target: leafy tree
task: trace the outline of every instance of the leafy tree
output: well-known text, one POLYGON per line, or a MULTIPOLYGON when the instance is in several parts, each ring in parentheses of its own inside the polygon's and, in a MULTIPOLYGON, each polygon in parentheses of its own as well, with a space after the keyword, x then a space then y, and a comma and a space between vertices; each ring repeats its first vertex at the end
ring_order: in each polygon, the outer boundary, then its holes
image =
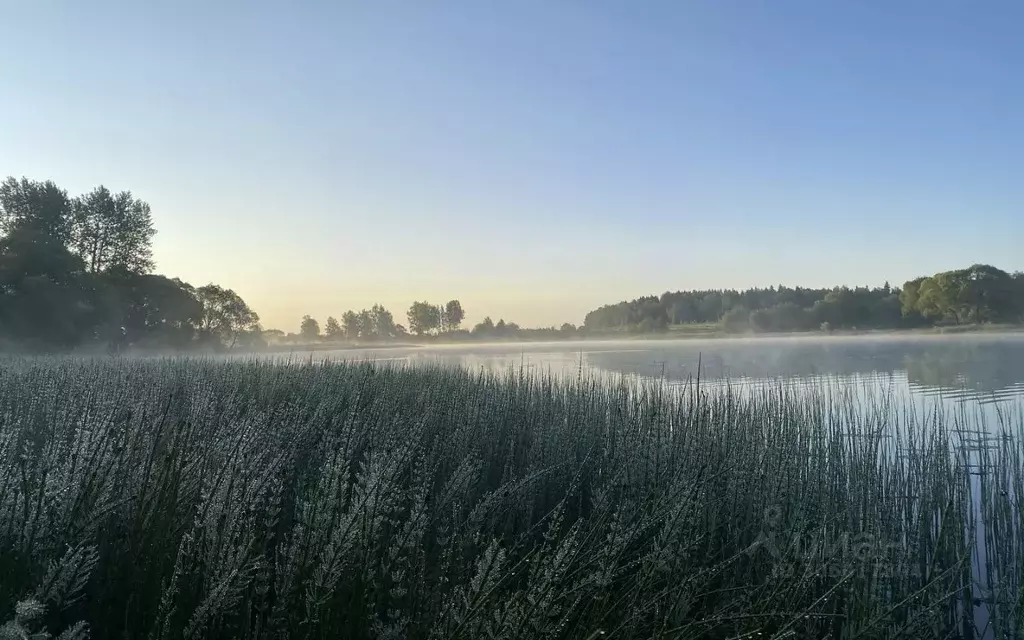
POLYGON ((964 301, 969 307, 972 321, 978 323, 989 322, 1012 321, 1016 318, 1017 300, 1015 296, 1013 277, 1008 273, 990 265, 976 264, 965 270, 963 277, 966 282, 964 288, 964 301))
POLYGON ((379 339, 387 339, 396 337, 398 333, 392 313, 379 304, 375 304, 369 312, 369 316, 372 327, 372 334, 379 339))
POLYGON ((333 340, 342 336, 343 332, 342 328, 337 319, 332 316, 329 316, 326 321, 324 333, 327 338, 333 340))
POLYGON ((243 330, 238 333, 237 340, 235 347, 241 349, 254 350, 266 347, 268 343, 264 336, 263 328, 257 323, 247 329, 243 330))
POLYGON ((20 231, 37 238, 45 238, 47 243, 66 247, 72 235, 72 205, 66 191, 56 186, 52 181, 38 182, 23 178, 19 181, 13 177, 9 177, 0 184, 0 233, 7 235, 20 231))
POLYGON ((53 183, 9 178, 0 183, 0 340, 5 347, 47 351, 106 346, 116 351, 123 347, 188 348, 198 345, 262 345, 258 316, 234 293, 213 284, 197 289, 179 280, 147 273, 152 269, 151 241, 154 233, 149 206, 126 191, 113 195, 102 186, 74 200, 53 183))
POLYGON ((75 281, 84 270, 84 266, 79 258, 70 252, 61 244, 29 227, 22 227, 14 230, 0 239, 0 283, 10 288, 18 278, 38 276, 46 277, 54 282, 65 284, 75 281))
POLYGON ((231 348, 235 346, 240 333, 244 331, 252 331, 259 321, 258 315, 252 311, 240 296, 232 290, 212 283, 194 290, 196 297, 201 303, 203 308, 202 319, 200 325, 200 333, 204 340, 214 339, 217 343, 231 348))
POLYGON ((764 309, 757 310, 749 314, 749 325, 756 331, 771 332, 802 331, 810 329, 815 323, 814 315, 792 302, 787 302, 764 309))
POLYGON ((455 299, 447 302, 444 308, 443 315, 443 323, 446 331, 458 330, 465 316, 464 311, 459 300, 455 299))
POLYGON ((377 338, 377 334, 375 320, 371 311, 367 309, 363 309, 358 314, 358 337, 364 340, 372 340, 377 338))
POLYGON ((943 272, 926 279, 921 283, 918 294, 917 307, 921 314, 925 317, 935 321, 946 319, 951 319, 957 324, 961 323, 960 285, 951 272, 943 272))
POLYGON ((901 304, 901 311, 903 316, 911 316, 920 313, 918 303, 920 295, 920 290, 922 283, 928 278, 924 277, 920 277, 904 283, 899 299, 901 304))
POLYGON ((426 302, 414 302, 411 306, 407 313, 407 318, 410 331, 419 336, 423 335, 439 328, 441 319, 437 307, 426 302))
POLYGON ((360 316, 355 311, 349 310, 342 315, 341 323, 343 332, 346 338, 350 340, 357 340, 360 336, 360 316))
POLYGON ((471 333, 474 335, 484 336, 493 334, 495 329, 495 325, 492 319, 489 316, 484 318, 481 322, 474 326, 471 333))
POLYGON ((488 316, 484 321, 475 326, 471 334, 476 336, 483 337, 508 338, 517 336, 521 330, 519 326, 513 322, 507 322, 503 319, 499 319, 498 323, 493 323, 488 316))
POLYGON ((309 315, 305 315, 302 319, 300 326, 300 336, 304 339, 310 341, 319 339, 320 335, 320 327, 318 322, 309 315))
POLYGON ((126 191, 114 195, 105 187, 101 186, 74 201, 73 229, 71 241, 71 247, 84 261, 89 271, 94 272, 117 270, 139 273, 148 273, 153 267, 151 244, 155 231, 152 223, 150 206, 126 191))
POLYGON ((81 261, 62 245, 31 224, 18 225, 0 240, 0 327, 6 340, 13 344, 8 347, 45 351, 69 349, 96 338, 95 328, 102 318, 101 310, 97 308, 98 288, 103 291, 102 283, 93 283, 83 274, 81 261))
POLYGON ((6 339, 14 343, 8 347, 21 348, 33 351, 50 351, 70 349, 80 345, 89 336, 88 332, 92 325, 89 312, 81 310, 80 305, 88 305, 88 301, 79 289, 60 284, 44 277, 30 276, 20 281, 18 294, 4 300, 0 311, 0 324, 3 328, 6 339))
POLYGON ((126 274, 119 278, 113 290, 120 304, 118 312, 108 311, 108 317, 120 317, 120 325, 124 330, 125 342, 130 345, 159 347, 166 346, 181 348, 187 347, 193 340, 197 329, 203 318, 203 307, 193 288, 178 280, 158 275, 126 274))

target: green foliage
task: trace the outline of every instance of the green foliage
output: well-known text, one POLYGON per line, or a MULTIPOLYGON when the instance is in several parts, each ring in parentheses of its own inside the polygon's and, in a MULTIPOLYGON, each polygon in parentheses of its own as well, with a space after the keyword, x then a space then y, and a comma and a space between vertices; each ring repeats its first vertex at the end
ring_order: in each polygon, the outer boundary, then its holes
MULTIPOLYGON (((502 318, 495 324, 490 317, 486 317, 483 321, 479 323, 472 329, 471 336, 476 338, 501 340, 522 338, 527 334, 515 322, 507 322, 502 318)), ((557 336, 557 330, 553 329, 549 330, 531 330, 528 335, 544 335, 557 336)))
POLYGON ((916 313, 935 322, 950 322, 954 324, 1020 321, 1024 308, 1024 294, 1016 277, 989 265, 976 264, 966 269, 943 272, 908 283, 910 291, 901 296, 902 312, 906 315, 916 313))
POLYGON ((352 341, 384 341, 400 337, 405 332, 394 321, 392 313, 379 304, 375 304, 369 309, 364 309, 358 312, 351 310, 344 312, 340 325, 333 317, 328 319, 326 335, 328 339, 334 340, 345 339, 352 341))
POLYGON ((556 380, 513 372, 503 376, 450 369, 402 369, 372 365, 176 359, 37 360, 6 360, 0 368, 0 603, 1 637, 83 637, 87 624, 93 638, 496 638, 957 637, 973 623, 959 614, 963 604, 984 597, 995 635, 1008 638, 1021 614, 1022 532, 1014 500, 1023 490, 1020 417, 982 451, 956 445, 951 428, 968 426, 935 413, 921 424, 887 400, 861 404, 847 392, 795 395, 783 385, 744 395, 726 388, 670 390, 660 385, 607 385, 584 377, 556 380), (997 562, 1003 579, 996 590, 978 588, 971 575, 972 538, 963 533, 981 529, 1000 533, 986 537, 987 562, 997 562), (971 488, 979 468, 987 480, 971 488), (792 545, 794 534, 814 544, 792 545))
POLYGON ((225 344, 230 348, 234 346, 241 333, 255 329, 259 321, 259 317, 236 292, 211 283, 194 290, 196 298, 202 305, 203 312, 199 328, 204 337, 215 340, 217 344, 225 344))
POLYGON ((814 315, 791 301, 752 312, 749 317, 749 325, 756 331, 766 332, 801 331, 809 330, 816 324, 814 315))
POLYGON ((355 340, 359 337, 361 328, 360 315, 356 311, 348 310, 342 316, 342 328, 345 337, 351 340, 355 340))
POLYGON ((375 304, 370 310, 369 315, 369 337, 377 339, 387 339, 398 337, 399 333, 395 324, 393 316, 389 311, 379 304, 375 304))
POLYGON ((325 324, 324 334, 327 339, 336 339, 343 336, 343 330, 337 319, 332 316, 329 316, 325 324))
POLYGON ((148 273, 153 267, 151 245, 155 230, 152 222, 150 206, 126 191, 113 195, 106 187, 100 186, 91 192, 75 200, 73 206, 73 228, 70 247, 81 258, 90 272, 118 271, 136 273, 148 273))
POLYGON ((442 324, 445 331, 454 331, 459 329, 461 324, 464 319, 465 315, 464 311, 459 300, 450 300, 444 307, 442 318, 442 324))
POLYGON ((65 190, 59 188, 51 181, 41 182, 31 181, 24 177, 19 181, 13 177, 9 177, 0 184, 0 233, 8 235, 18 232, 24 232, 39 238, 43 238, 55 245, 66 246, 73 236, 72 203, 65 190))
POLYGON ((459 332, 461 324, 465 317, 465 313, 459 300, 450 300, 445 305, 436 306, 424 301, 418 301, 413 303, 407 313, 407 319, 410 331, 420 337, 434 332, 443 333, 450 333, 459 332))
POLYGON ((300 324, 300 336, 306 340, 317 340, 320 336, 320 328, 319 323, 315 319, 308 315, 304 315, 300 324))
POLYGON ((833 329, 884 329, 907 328, 944 322, 964 323, 1019 322, 1024 318, 1024 280, 988 265, 974 265, 967 269, 942 273, 909 281, 899 290, 886 283, 883 287, 838 287, 831 289, 788 288, 782 285, 765 289, 684 291, 664 293, 661 297, 650 296, 600 307, 587 314, 583 327, 592 332, 630 330, 642 332, 661 331, 665 325, 717 324, 730 331, 780 332, 813 330, 825 323, 833 329))
POLYGON ((495 325, 492 319, 487 315, 481 322, 474 326, 472 333, 478 336, 491 335, 494 331, 495 325))
POLYGON ((195 347, 258 346, 261 342, 257 317, 233 291, 212 285, 196 289, 182 281, 148 273, 153 269, 151 245, 154 232, 149 205, 127 192, 113 194, 102 186, 74 200, 53 183, 7 178, 0 187, 0 350, 15 351, 121 350, 126 348, 187 349, 195 347))
POLYGON ((422 302, 418 301, 413 303, 407 313, 407 319, 410 331, 419 336, 432 332, 440 328, 441 322, 441 314, 439 308, 427 302, 422 302))

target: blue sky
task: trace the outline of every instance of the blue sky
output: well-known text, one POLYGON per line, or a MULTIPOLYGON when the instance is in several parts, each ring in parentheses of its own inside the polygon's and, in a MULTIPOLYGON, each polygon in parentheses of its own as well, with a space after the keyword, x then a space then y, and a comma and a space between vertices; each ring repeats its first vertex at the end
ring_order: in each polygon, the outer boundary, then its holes
POLYGON ((199 284, 212 281, 236 289, 263 317, 265 326, 293 330, 306 312, 322 319, 381 301, 401 318, 411 300, 460 298, 472 322, 489 315, 533 326, 577 322, 596 305, 667 290, 768 285, 882 284, 982 261, 1010 270, 1024 269, 1024 81, 1024 5, 1017 2, 712 0, 703 1, 509 0, 501 2, 78 2, 0 1, 0 174, 55 180, 74 194, 100 184, 132 191, 154 207, 158 271, 199 284))

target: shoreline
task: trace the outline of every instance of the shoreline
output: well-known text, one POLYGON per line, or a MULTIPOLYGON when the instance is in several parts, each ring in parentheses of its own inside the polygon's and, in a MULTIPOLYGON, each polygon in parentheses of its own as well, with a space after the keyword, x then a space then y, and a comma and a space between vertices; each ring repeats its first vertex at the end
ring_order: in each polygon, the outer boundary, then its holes
POLYGON ((967 336, 978 336, 1008 334, 1024 334, 1024 325, 961 325, 942 327, 928 327, 908 329, 876 329, 856 330, 773 332, 754 332, 738 333, 719 331, 702 332, 671 329, 665 332, 637 334, 629 333, 620 334, 604 333, 586 336, 570 336, 560 339, 548 337, 536 338, 525 336, 508 339, 454 340, 434 339, 422 341, 359 343, 314 343, 286 345, 272 345, 258 353, 304 353, 344 351, 415 349, 438 347, 535 343, 612 342, 773 339, 784 338, 832 338, 904 336, 908 337, 967 336))

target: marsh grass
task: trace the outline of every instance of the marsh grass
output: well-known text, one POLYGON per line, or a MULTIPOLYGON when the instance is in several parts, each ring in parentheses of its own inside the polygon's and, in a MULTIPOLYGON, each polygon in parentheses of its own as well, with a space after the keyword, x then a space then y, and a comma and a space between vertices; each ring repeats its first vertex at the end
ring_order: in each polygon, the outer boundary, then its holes
POLYGON ((401 368, 376 365, 172 359, 164 360, 10 360, 0 364, 0 601, 0 638, 273 638, 757 638, 1013 637, 1022 615, 1020 412, 987 426, 962 416, 915 412, 885 397, 864 398, 851 389, 796 390, 778 384, 748 390, 576 378, 558 379, 517 369, 498 374, 443 368, 401 368), (973 448, 959 433, 984 428, 986 446, 973 448))

